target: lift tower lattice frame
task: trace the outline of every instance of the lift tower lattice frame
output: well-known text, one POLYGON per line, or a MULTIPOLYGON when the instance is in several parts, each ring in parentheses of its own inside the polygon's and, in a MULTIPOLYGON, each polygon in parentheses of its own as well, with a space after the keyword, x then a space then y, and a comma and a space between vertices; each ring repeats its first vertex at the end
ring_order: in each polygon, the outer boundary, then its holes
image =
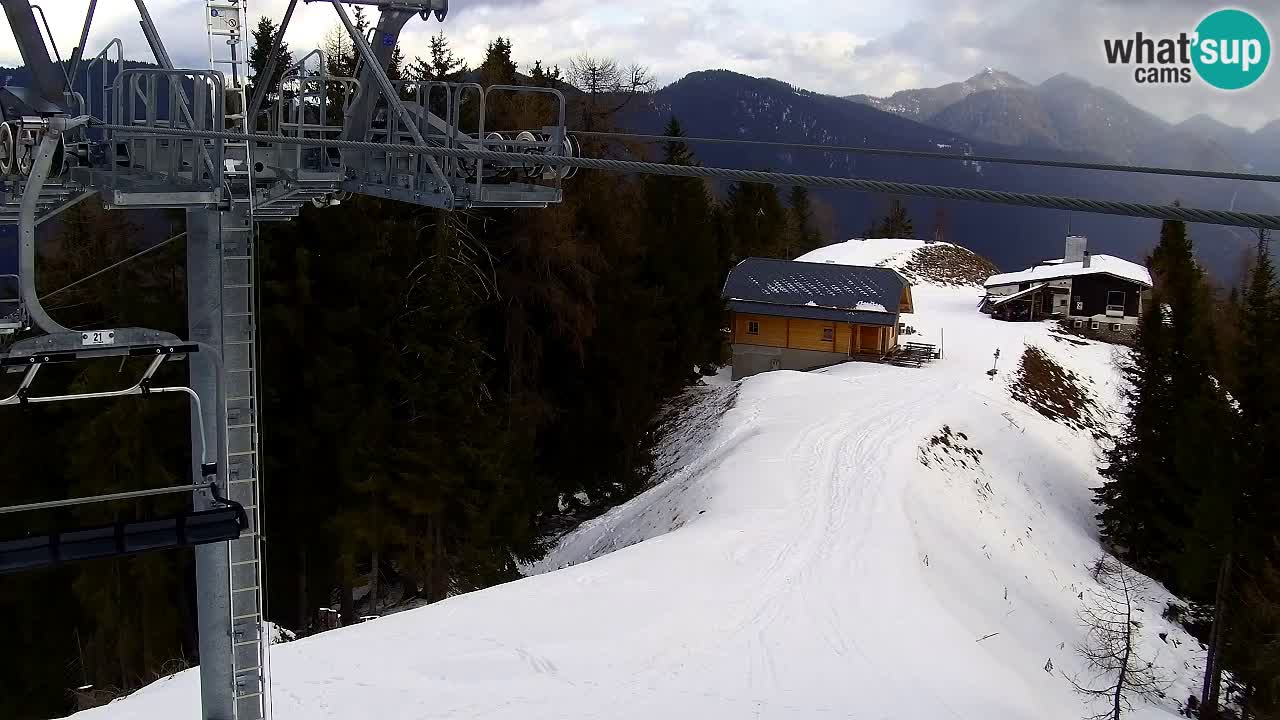
MULTIPOLYGON (((35 87, 0 87, 0 221, 19 224, 21 259, 16 298, 0 298, 0 335, 39 330, 47 334, 13 343, 0 362, 13 367, 42 348, 77 348, 93 339, 110 346, 108 354, 176 353, 189 361, 189 387, 175 388, 191 395, 192 489, 196 511, 234 506, 244 522, 237 539, 195 546, 202 716, 203 720, 258 720, 270 716, 269 634, 264 619, 257 296, 257 226, 296 217, 304 206, 332 206, 353 192, 444 209, 476 207, 544 207, 562 200, 561 183, 572 171, 539 163, 538 156, 574 154, 576 147, 564 133, 565 97, 553 88, 483 87, 469 83, 391 81, 386 68, 404 25, 413 17, 445 19, 448 0, 354 0, 380 10, 372 48, 337 0, 307 0, 331 5, 360 55, 358 78, 330 76, 323 54, 316 50, 286 69, 278 89, 262 83, 248 99, 247 0, 204 0, 204 20, 209 40, 208 68, 176 68, 143 0, 135 0, 144 37, 159 68, 125 68, 119 38, 91 57, 84 48, 97 3, 91 0, 68 75, 51 59, 28 0, 0 0, 35 87), (72 333, 47 314, 35 291, 36 229, 40 223, 93 194, 108 208, 177 208, 187 212, 188 341, 146 329, 105 329, 72 333), (546 126, 521 130, 486 126, 486 107, 495 93, 538 93, 551 111, 546 126), (148 132, 156 129, 350 140, 378 143, 380 150, 337 150, 148 132), (423 147, 514 150, 529 160, 503 163, 434 158, 413 149, 423 147), (75 91, 82 67, 86 92, 75 91), (470 132, 461 127, 464 117, 474 118, 470 132)), ((262 74, 271 78, 298 0, 290 1, 262 74)), ((59 502, 114 501, 143 493, 128 492, 59 502)), ((100 348, 89 352, 62 351, 80 357, 102 355, 100 348)), ((120 395, 87 393, 53 400, 120 395)), ((51 506, 40 502, 11 511, 51 506)), ((149 384, 128 391, 149 393, 149 384)))

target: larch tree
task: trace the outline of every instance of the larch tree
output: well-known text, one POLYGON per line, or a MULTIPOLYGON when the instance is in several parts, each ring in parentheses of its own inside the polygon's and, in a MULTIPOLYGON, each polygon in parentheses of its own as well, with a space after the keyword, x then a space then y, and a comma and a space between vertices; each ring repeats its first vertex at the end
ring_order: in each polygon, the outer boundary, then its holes
POLYGON ((611 58, 582 53, 570 59, 565 75, 565 80, 583 94, 578 100, 581 128, 587 131, 607 129, 608 120, 632 102, 636 97, 653 89, 654 82, 651 72, 647 67, 635 64, 624 66, 611 58))
POLYGON ((1162 696, 1169 684, 1152 662, 1142 658, 1137 648, 1140 626, 1135 617, 1140 596, 1149 589, 1149 583, 1141 576, 1110 556, 1102 555, 1093 564, 1094 576, 1100 587, 1090 593, 1078 616, 1086 632, 1085 639, 1076 646, 1077 652, 1084 658, 1088 677, 1067 677, 1074 689, 1094 705, 1100 700, 1106 703, 1106 710, 1088 716, 1088 720, 1120 720, 1123 714, 1131 711, 1135 700, 1154 700, 1162 696))

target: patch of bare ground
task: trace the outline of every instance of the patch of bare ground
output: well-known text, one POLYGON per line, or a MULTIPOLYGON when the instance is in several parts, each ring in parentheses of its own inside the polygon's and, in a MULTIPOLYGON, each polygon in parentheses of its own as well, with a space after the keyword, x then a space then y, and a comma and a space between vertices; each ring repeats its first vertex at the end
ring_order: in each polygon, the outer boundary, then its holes
POLYGON ((1013 398, 1032 408, 1045 417, 1077 429, 1089 431, 1096 434, 1103 431, 1102 411, 1094 398, 1090 386, 1093 381, 1061 366, 1038 347, 1027 346, 1020 360, 1019 368, 1010 388, 1013 398))
POLYGON ((993 263, 967 249, 949 244, 930 244, 917 249, 900 271, 912 282, 926 282, 938 285, 957 286, 980 285, 990 276, 999 272, 993 263))
POLYGON ((954 431, 945 424, 939 432, 927 440, 919 449, 919 461, 927 467, 948 463, 960 467, 974 469, 980 464, 982 450, 969 445, 967 433, 954 431))

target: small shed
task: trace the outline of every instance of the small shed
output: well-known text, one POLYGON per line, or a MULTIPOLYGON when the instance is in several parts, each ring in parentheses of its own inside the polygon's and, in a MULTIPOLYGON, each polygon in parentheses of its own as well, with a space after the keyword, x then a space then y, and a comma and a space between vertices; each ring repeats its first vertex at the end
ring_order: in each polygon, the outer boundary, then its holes
POLYGON ((747 258, 730 271, 722 294, 729 310, 734 379, 773 369, 809 370, 853 359, 882 359, 898 350, 899 314, 912 312, 911 284, 892 268, 803 262, 764 258, 747 258))

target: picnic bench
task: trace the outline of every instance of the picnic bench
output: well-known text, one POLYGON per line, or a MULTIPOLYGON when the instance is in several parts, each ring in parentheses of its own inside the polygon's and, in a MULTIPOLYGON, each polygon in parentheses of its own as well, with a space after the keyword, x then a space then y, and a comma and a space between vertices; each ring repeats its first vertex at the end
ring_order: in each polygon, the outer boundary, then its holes
POLYGON ((928 343, 916 342, 906 342, 899 347, 898 351, 889 357, 889 362, 896 365, 918 367, 928 361, 940 358, 940 354, 936 345, 928 343))

